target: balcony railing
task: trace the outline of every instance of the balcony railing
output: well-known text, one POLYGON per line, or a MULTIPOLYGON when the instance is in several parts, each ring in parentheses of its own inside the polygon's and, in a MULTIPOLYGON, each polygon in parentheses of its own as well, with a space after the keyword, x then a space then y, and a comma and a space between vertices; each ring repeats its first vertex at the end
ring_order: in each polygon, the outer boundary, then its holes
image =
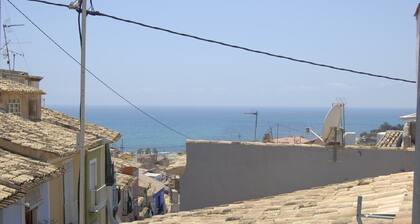
POLYGON ((93 213, 96 213, 103 209, 106 205, 107 197, 106 185, 102 185, 102 186, 96 189, 94 189, 90 190, 90 204, 89 211, 93 213))

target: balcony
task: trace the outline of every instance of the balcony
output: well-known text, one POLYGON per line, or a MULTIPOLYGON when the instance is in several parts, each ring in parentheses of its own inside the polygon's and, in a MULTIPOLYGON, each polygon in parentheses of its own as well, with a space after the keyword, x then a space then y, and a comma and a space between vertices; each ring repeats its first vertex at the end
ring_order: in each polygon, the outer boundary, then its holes
POLYGON ((106 205, 107 197, 106 185, 102 185, 102 186, 96 189, 93 189, 89 191, 90 193, 90 202, 89 211, 92 213, 97 213, 103 209, 106 205))

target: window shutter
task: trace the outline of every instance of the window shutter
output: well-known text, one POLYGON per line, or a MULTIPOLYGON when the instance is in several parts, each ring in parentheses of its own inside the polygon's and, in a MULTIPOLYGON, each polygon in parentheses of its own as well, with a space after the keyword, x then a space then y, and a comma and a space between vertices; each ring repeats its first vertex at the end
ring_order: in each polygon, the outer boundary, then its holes
POLYGON ((96 177, 97 172, 97 168, 96 159, 90 161, 89 174, 89 189, 91 190, 95 190, 97 185, 97 175, 96 177))

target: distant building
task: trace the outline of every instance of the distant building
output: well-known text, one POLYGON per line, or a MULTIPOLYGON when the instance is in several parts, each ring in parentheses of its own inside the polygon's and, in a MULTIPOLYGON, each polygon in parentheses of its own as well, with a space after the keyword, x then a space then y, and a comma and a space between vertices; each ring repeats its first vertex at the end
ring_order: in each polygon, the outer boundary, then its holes
POLYGON ((155 215, 164 214, 166 209, 165 202, 164 194, 165 192, 165 185, 159 181, 153 178, 147 176, 143 174, 139 174, 139 178, 140 194, 144 199, 145 197, 145 202, 150 209, 152 215, 155 215))
POLYGON ((286 144, 304 144, 308 142, 310 140, 303 138, 305 137, 299 136, 292 136, 288 137, 282 137, 276 138, 271 141, 271 143, 286 144))
POLYGON ((415 141, 416 125, 416 113, 412 113, 412 114, 405 115, 400 117, 400 118, 404 123, 402 141, 402 145, 404 148, 411 147, 415 145, 415 141))
POLYGON ((120 173, 116 173, 116 183, 118 195, 118 206, 116 214, 117 221, 123 221, 123 222, 136 220, 138 216, 139 210, 137 203, 138 203, 138 192, 135 191, 138 189, 138 179, 133 176, 120 173), (137 198, 136 195, 134 195, 137 194, 137 198))
POLYGON ((112 158, 116 174, 116 182, 117 198, 119 199, 115 205, 114 210, 116 210, 116 217, 118 221, 132 221, 137 219, 142 206, 139 202, 140 190, 138 183, 139 179, 139 170, 143 170, 140 168, 140 164, 129 160, 128 161, 117 157, 112 158))

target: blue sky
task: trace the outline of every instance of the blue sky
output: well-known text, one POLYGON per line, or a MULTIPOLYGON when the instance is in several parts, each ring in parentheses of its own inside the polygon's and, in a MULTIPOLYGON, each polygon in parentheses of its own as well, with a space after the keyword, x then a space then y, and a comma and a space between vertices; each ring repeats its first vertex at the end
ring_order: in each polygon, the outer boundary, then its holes
MULTIPOLYGON (((372 78, 300 64, 245 52, 175 36, 103 18, 89 17, 88 21, 87 66, 124 95, 139 105, 238 106, 256 106, 327 107, 338 98, 344 98, 350 107, 415 107, 415 85, 372 78)), ((363 1, 255 1, 234 0, 230 1, 215 0, 211 1, 138 1, 117 0, 93 1, 96 10, 158 26, 289 56, 371 72, 390 75, 416 80, 415 47, 415 19, 413 15, 417 1, 395 1, 391 0, 363 1)), ((45 77, 41 86, 47 92, 46 103, 52 105, 77 105, 79 98, 79 67, 37 31, 7 3, 3 1, 3 21, 10 23, 26 23, 24 27, 16 27, 8 34, 14 42, 23 42, 19 44, 12 43, 11 49, 24 53, 27 63, 21 58, 17 58, 17 68, 45 77)), ((77 14, 72 11, 20 0, 12 1, 75 56, 80 54, 77 29, 77 14)), ((122 101, 89 76, 87 82, 87 105, 125 105, 122 101)), ((5 68, 5 60, 0 63, 5 68)))

